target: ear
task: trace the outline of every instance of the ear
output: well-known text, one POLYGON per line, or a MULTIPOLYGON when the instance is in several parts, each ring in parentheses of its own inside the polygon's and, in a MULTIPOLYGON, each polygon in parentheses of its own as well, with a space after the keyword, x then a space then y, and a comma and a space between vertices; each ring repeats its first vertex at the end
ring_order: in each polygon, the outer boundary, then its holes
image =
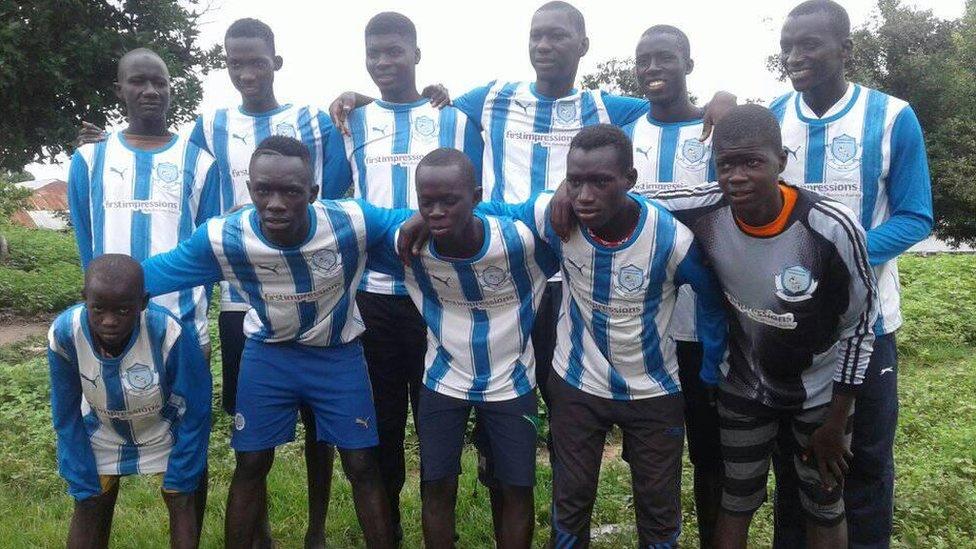
POLYGON ((588 51, 590 44, 589 37, 584 36, 581 42, 581 48, 580 46, 579 56, 581 57, 585 56, 588 51))
POLYGON ((473 189, 473 204, 479 204, 482 200, 483 187, 479 185, 476 185, 473 189))
POLYGON ((118 82, 114 82, 113 85, 114 92, 117 98, 124 101, 124 99, 121 92, 121 84, 118 82))
POLYGON ((850 59, 853 53, 853 49, 854 47, 852 39, 849 36, 842 41, 841 45, 843 58, 846 61, 850 59))
POLYGON ((313 184, 310 189, 310 193, 309 202, 311 204, 318 200, 319 196, 319 186, 313 184))
POLYGON ((628 182, 627 191, 631 190, 635 185, 638 177, 638 173, 635 167, 631 166, 625 175, 628 182))
POLYGON ((274 71, 277 71, 281 69, 283 65, 283 60, 282 56, 278 55, 277 54, 274 58, 274 71))
POLYGON ((693 72, 695 64, 693 59, 687 59, 685 73, 687 75, 691 74, 693 72))
POLYGON ((421 58, 421 51, 419 47, 415 49, 415 65, 419 65, 421 58))
POLYGON ((144 293, 142 298, 141 309, 139 310, 145 310, 147 307, 150 300, 150 297, 148 293, 144 293))
POLYGON ((779 163, 777 174, 781 174, 785 171, 788 161, 788 154, 785 147, 779 151, 778 159, 779 163))

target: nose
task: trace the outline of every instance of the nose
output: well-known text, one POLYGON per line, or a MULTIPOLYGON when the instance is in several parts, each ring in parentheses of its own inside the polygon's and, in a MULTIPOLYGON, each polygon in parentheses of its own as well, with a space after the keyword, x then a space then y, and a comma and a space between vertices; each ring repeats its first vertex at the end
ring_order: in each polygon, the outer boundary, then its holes
POLYGON ((282 197, 279 193, 272 193, 269 198, 265 208, 276 211, 281 211, 286 209, 284 201, 282 197))
POLYGON ((118 316, 114 313, 109 312, 101 315, 99 322, 100 325, 105 328, 114 328, 118 326, 120 320, 118 316))
POLYGON ((787 50, 781 53, 781 59, 784 65, 788 67, 792 66, 799 62, 801 57, 798 48, 794 47, 789 47, 787 50))
POLYGON ((580 186, 580 188, 577 197, 577 201, 583 203, 592 203, 595 197, 589 184, 584 184, 580 186))
POLYGON ((434 217, 439 218, 443 217, 446 213, 442 205, 438 204, 434 204, 430 211, 430 217, 434 217))

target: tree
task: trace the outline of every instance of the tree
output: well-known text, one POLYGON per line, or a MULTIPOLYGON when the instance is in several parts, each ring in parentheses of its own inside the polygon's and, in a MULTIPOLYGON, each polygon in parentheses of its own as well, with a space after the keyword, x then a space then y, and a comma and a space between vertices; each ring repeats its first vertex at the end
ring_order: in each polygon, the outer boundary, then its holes
POLYGON ((636 79, 634 68, 635 62, 633 58, 622 59, 618 58, 612 58, 604 62, 598 63, 596 72, 585 74, 581 79, 582 88, 593 89, 601 89, 610 93, 638 97, 642 97, 643 93, 636 79))
POLYGON ((151 48, 162 56, 171 70, 173 93, 170 122, 178 123, 190 120, 202 96, 201 75, 219 66, 220 46, 204 49, 198 43, 198 22, 208 8, 199 6, 198 0, 0 0, 0 165, 1 169, 18 170, 28 163, 52 158, 68 149, 83 119, 102 125, 122 118, 122 106, 114 93, 117 60, 125 51, 142 46, 151 48))

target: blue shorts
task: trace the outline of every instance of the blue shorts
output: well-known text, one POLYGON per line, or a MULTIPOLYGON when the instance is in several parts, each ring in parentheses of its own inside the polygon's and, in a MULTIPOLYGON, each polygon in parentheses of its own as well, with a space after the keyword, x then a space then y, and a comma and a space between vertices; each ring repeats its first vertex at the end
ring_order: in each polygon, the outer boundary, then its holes
POLYGON ((421 480, 434 481, 460 475, 460 464, 466 426, 472 408, 476 409, 476 421, 482 434, 479 443, 486 445, 492 457, 493 477, 503 484, 530 487, 535 485, 536 446, 538 438, 535 422, 537 415, 537 404, 535 390, 512 400, 488 402, 463 400, 439 394, 421 384, 417 423, 421 460, 421 480))
POLYGON ((300 405, 307 405, 314 413, 318 441, 327 442, 341 449, 360 449, 378 445, 378 439, 372 393, 361 345, 358 340, 344 345, 325 347, 308 346, 295 343, 263 343, 247 338, 241 361, 231 446, 238 451, 256 451, 269 449, 294 440, 297 412, 300 405))

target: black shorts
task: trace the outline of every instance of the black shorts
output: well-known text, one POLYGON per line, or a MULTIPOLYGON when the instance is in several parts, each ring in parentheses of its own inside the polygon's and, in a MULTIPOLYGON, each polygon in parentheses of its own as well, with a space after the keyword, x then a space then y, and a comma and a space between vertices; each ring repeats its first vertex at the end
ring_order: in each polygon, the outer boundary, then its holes
POLYGON ((234 415, 236 407, 236 400, 241 358, 246 338, 243 331, 243 327, 246 311, 220 311, 218 319, 218 325, 221 350, 222 376, 222 408, 229 415, 234 415))
POLYGON ((685 426, 690 460, 695 467, 713 471, 720 475, 723 467, 718 410, 709 399, 707 388, 699 376, 703 353, 702 344, 698 342, 676 341, 676 354, 679 367, 679 377, 685 401, 685 426))

